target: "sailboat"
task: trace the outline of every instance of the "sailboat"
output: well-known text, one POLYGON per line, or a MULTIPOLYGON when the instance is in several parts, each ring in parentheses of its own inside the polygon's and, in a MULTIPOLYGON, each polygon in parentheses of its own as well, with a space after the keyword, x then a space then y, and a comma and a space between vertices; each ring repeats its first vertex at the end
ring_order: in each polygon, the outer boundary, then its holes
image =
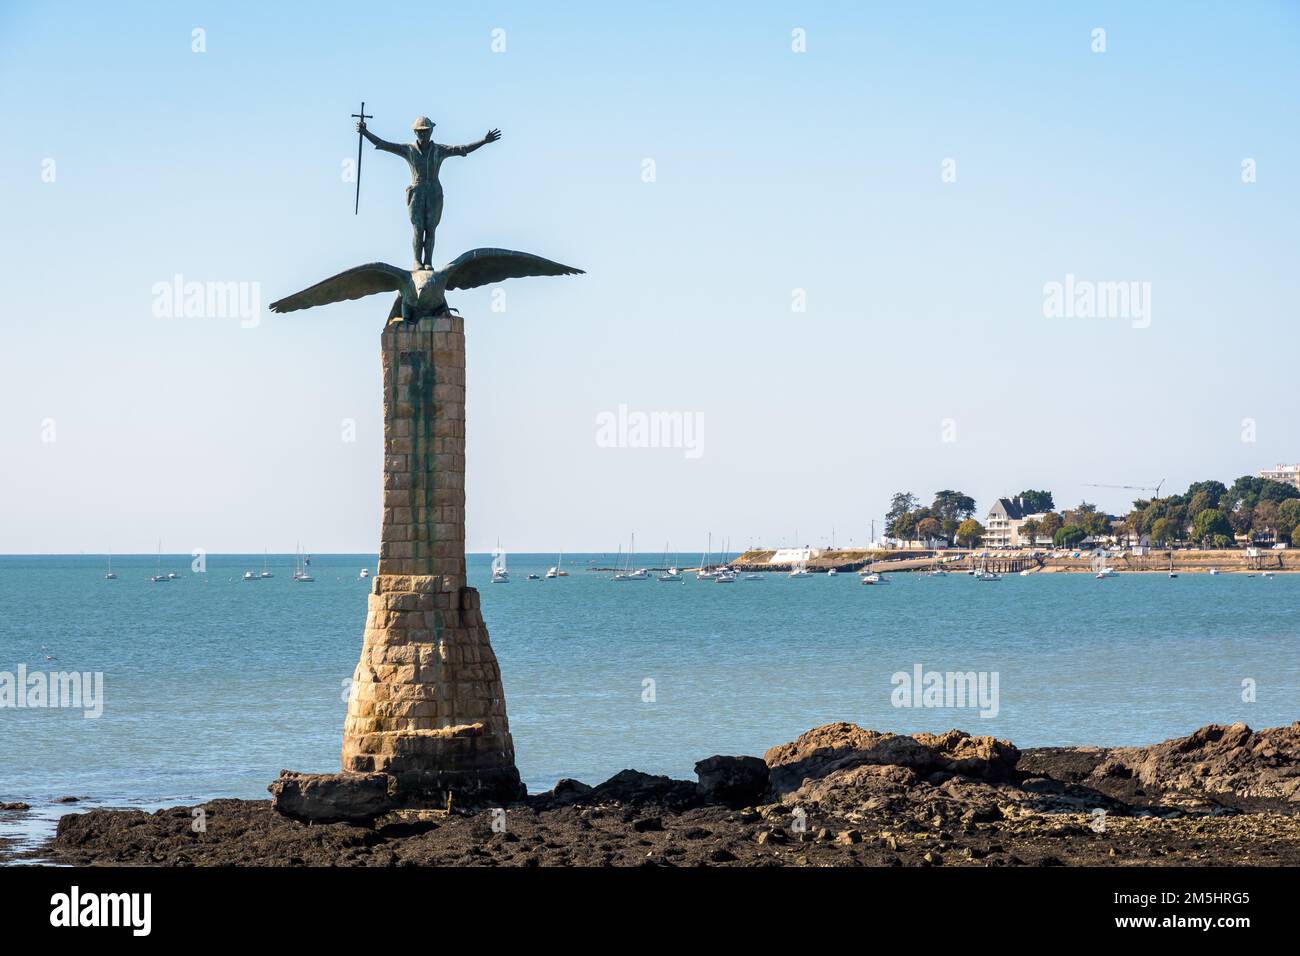
POLYGON ((1099 549, 1092 565, 1096 571, 1095 579, 1107 579, 1117 575, 1117 570, 1106 565, 1106 553, 1099 549))
POLYGON ((117 580, 117 575, 112 569, 112 554, 110 549, 108 556, 108 568, 104 576, 106 580, 117 580))
POLYGON ((158 546, 158 557, 157 574, 151 577, 152 583, 163 583, 170 580, 175 576, 162 573, 161 565, 161 539, 159 539, 158 546))
POLYGON ((569 576, 568 572, 562 569, 562 565, 563 551, 559 552, 556 565, 548 569, 546 576, 547 579, 552 579, 569 576))
POLYGON ((801 553, 800 558, 797 560, 789 573, 789 577, 798 579, 811 578, 811 572, 808 568, 807 563, 810 556, 809 549, 805 548, 801 553))
POLYGON ((259 576, 262 579, 268 579, 274 576, 267 568, 267 550, 264 546, 264 557, 263 568, 259 576))
POLYGON ((493 554, 491 581, 492 584, 503 583, 509 583, 509 573, 507 567, 506 554, 501 548, 498 540, 497 546, 493 554))
POLYGON ((711 558, 711 531, 708 536, 708 551, 701 556, 700 567, 697 576, 697 580, 708 580, 717 576, 710 566, 711 558))
POLYGON ((311 583, 315 580, 308 570, 310 565, 310 557, 303 552, 300 543, 298 545, 298 553, 295 559, 295 570, 293 575, 293 579, 298 582, 305 583, 311 583))
MULTIPOLYGON (((684 580, 677 565, 677 559, 675 555, 673 564, 667 567, 666 572, 658 576, 657 580, 661 582, 680 582, 684 580)), ((668 565, 667 556, 667 549, 668 545, 666 541, 664 556, 664 564, 668 565)))
POLYGON ((631 542, 626 565, 623 569, 614 575, 613 580, 618 581, 649 580, 650 576, 647 570, 643 568, 634 569, 635 551, 635 533, 631 537, 631 542))
POLYGON ((1171 549, 1170 554, 1170 563, 1168 575, 1171 578, 1178 578, 1178 573, 1174 569, 1174 562, 1173 553, 1171 549))
POLYGON ((714 572, 715 580, 721 583, 731 583, 737 579, 737 572, 728 564, 728 556, 730 553, 729 544, 729 540, 724 539, 722 552, 719 556, 719 563, 714 572), (720 580, 725 577, 729 580, 723 582, 720 580))
POLYGON ((875 562, 873 561, 862 571, 860 582, 864 585, 887 585, 890 580, 880 572, 875 569, 875 562))

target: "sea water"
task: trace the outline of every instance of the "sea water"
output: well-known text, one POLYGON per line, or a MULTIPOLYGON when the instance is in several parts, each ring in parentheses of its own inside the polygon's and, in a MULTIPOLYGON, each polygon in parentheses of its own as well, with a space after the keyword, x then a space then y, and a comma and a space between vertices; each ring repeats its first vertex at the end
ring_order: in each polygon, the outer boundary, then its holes
MULTIPOLYGON (((1089 574, 1038 574, 985 584, 958 572, 945 577, 894 573, 886 586, 862 586, 854 574, 793 579, 779 572, 722 586, 711 581, 611 581, 612 555, 564 555, 569 577, 528 581, 529 571, 543 577, 556 555, 510 555, 510 583, 490 584, 490 555, 468 556, 469 583, 477 588, 501 670, 518 767, 531 792, 547 788, 563 776, 594 784, 626 767, 691 779, 694 762, 713 754, 758 754, 819 724, 842 720, 893 732, 963 730, 1012 739, 1018 746, 1142 744, 1186 734, 1209 722, 1284 725, 1300 715, 1300 576, 1122 574, 1101 582, 1089 574), (903 698, 900 685, 919 673, 996 675, 996 709, 944 696, 903 698)), ((0 707, 0 801, 30 802, 35 820, 48 822, 72 807, 50 803, 62 795, 90 798, 79 805, 155 807, 225 796, 261 799, 280 769, 337 771, 348 681, 358 660, 370 583, 357 573, 378 563, 374 555, 319 555, 312 560, 313 584, 292 581, 293 556, 271 557, 272 578, 245 583, 242 572, 262 570, 263 555, 209 555, 205 573, 193 573, 190 556, 114 556, 115 580, 104 580, 105 558, 86 556, 0 556, 0 672, 103 674, 102 715, 71 707, 0 707), (149 581, 160 567, 179 576, 166 584, 149 581)))

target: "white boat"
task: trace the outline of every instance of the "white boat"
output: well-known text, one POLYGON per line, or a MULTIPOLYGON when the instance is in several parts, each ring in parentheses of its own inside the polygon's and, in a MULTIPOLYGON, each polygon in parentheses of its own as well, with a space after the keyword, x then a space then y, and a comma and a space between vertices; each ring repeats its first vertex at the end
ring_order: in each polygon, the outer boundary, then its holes
POLYGON ((362 568, 358 575, 358 579, 361 580, 366 579, 370 577, 370 571, 366 568, 362 568))
POLYGON ((738 577, 735 571, 729 568, 720 572, 714 579, 714 583, 722 584, 735 583, 738 577))
POLYGON ((505 583, 509 583, 509 575, 506 558, 506 553, 502 550, 498 541, 497 547, 493 553, 493 558, 491 570, 491 584, 505 583))
POLYGON ((826 573, 828 577, 838 576, 839 572, 836 568, 833 567, 828 569, 826 573))
POLYGON ((1096 573, 1095 577, 1098 579, 1106 579, 1116 575, 1117 571, 1106 564, 1107 556, 1105 551, 1099 548, 1094 553, 1092 563, 1092 568, 1096 573))
POLYGON ((174 575, 164 574, 161 569, 161 541, 159 538, 158 551, 158 573, 151 577, 152 583, 164 583, 172 579, 174 575))
POLYGON ((714 570, 710 567, 711 561, 711 531, 708 536, 708 551, 701 555, 700 563, 700 567, 697 573, 697 580, 710 580, 716 576, 714 570))
POLYGON ((563 553, 559 552, 556 565, 549 568, 545 575, 546 579, 554 579, 568 576, 568 572, 562 569, 562 561, 563 553))
POLYGON ((306 555, 303 551, 299 542, 295 559, 295 569, 293 575, 293 580, 302 583, 312 583, 315 579, 310 573, 308 569, 310 565, 310 556, 306 555))
POLYGON ((269 579, 274 577, 273 573, 268 570, 267 565, 267 555, 265 547, 264 550, 264 559, 263 568, 260 574, 260 578, 265 579, 269 579))
POLYGON ((949 576, 950 572, 948 570, 940 568, 933 568, 927 572, 927 577, 944 577, 949 576))
POLYGON ((876 572, 869 572, 869 573, 862 575, 860 580, 862 585, 875 585, 884 583, 884 580, 880 574, 876 572))
POLYGON ((112 569, 112 555, 110 550, 108 557, 108 568, 104 576, 106 580, 116 580, 117 576, 112 569))
POLYGON ((1001 574, 984 570, 975 574, 975 580, 983 582, 994 582, 1002 580, 1001 574))
POLYGON ((1025 577, 1029 576, 1034 573, 1035 573, 1033 569, 1026 569, 1019 572, 1019 575, 1025 577))
POLYGON ((1217 575, 1221 572, 1216 568, 1210 568, 1207 572, 1211 575, 1217 575))
MULTIPOLYGON (((675 556, 673 565, 667 567, 667 571, 656 578, 661 582, 680 582, 684 579, 677 565, 677 556, 675 556)), ((667 566, 667 542, 665 543, 664 562, 667 566)))
POLYGON ((526 579, 532 581, 537 580, 541 580, 540 576, 535 573, 529 573, 526 577, 526 579))
POLYGON ((246 582, 252 581, 256 581, 260 580, 260 576, 251 571, 246 571, 243 575, 243 580, 246 582))
POLYGON ((808 559, 810 556, 809 549, 805 548, 802 553, 800 558, 794 564, 788 576, 797 579, 803 579, 810 578, 812 574, 807 565, 808 559))
POLYGON ((632 569, 635 556, 635 533, 631 537, 631 543, 625 566, 620 564, 621 570, 612 577, 614 581, 633 581, 650 580, 651 577, 647 569, 643 568, 632 569))

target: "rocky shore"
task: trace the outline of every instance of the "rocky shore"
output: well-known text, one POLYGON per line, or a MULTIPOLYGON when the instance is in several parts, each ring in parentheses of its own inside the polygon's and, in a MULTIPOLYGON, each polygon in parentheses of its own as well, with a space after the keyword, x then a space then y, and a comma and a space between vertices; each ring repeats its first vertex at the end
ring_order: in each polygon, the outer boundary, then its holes
POLYGON ((1145 747, 1017 749, 1011 742, 954 731, 941 735, 894 736, 842 722, 818 727, 758 758, 715 756, 697 763, 695 782, 625 770, 595 787, 569 780, 504 808, 402 810, 361 822, 304 822, 274 808, 271 801, 220 800, 148 814, 132 810, 97 810, 62 817, 55 838, 31 856, 74 865, 487 865, 835 866, 1300 865, 1300 721, 1289 726, 1255 731, 1243 724, 1205 726, 1189 736, 1145 747))

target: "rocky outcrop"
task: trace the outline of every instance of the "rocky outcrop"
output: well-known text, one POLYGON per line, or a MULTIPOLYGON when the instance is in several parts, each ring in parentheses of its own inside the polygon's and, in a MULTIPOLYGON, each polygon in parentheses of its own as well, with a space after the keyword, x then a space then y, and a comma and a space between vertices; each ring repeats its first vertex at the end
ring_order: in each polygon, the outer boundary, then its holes
POLYGON ((736 807, 752 806, 761 802, 769 783, 769 768, 763 760, 753 756, 730 756, 714 755, 696 763, 694 769, 698 779, 698 790, 702 799, 707 803, 718 803, 736 807))
POLYGON ((863 771, 852 779, 865 780, 876 777, 893 780, 904 786, 906 780, 922 778, 940 782, 948 776, 959 775, 987 781, 1002 781, 1011 778, 1020 753, 1010 742, 985 736, 975 737, 959 730, 952 730, 942 735, 922 734, 906 736, 867 730, 851 723, 839 722, 810 730, 792 742, 771 748, 764 757, 770 771, 770 788, 773 796, 780 798, 797 790, 807 781, 815 781, 865 766, 900 768, 911 772, 911 776, 863 771))
POLYGON ((1046 766, 1057 778, 1071 776, 1071 782, 1112 792, 1141 791, 1149 795, 1182 795, 1220 801, 1226 797, 1233 804, 1255 800, 1300 803, 1300 721, 1290 725, 1256 732, 1244 723, 1206 726, 1187 736, 1149 746, 1105 749, 1085 748, 1054 748, 1030 753, 1021 765, 1026 771, 1046 766), (1062 764, 1071 764, 1072 773, 1062 773, 1062 764))
POLYGON ((268 786, 274 810, 286 816, 299 821, 369 823, 394 806, 391 792, 395 781, 386 773, 368 773, 309 774, 283 770, 278 779, 268 786))
POLYGON ((147 814, 133 810, 97 810, 62 817, 55 840, 36 857, 70 864, 265 865, 923 866, 1124 865, 1300 865, 1300 802, 1293 797, 1300 724, 1256 732, 1243 725, 1205 727, 1189 736, 1142 748, 1040 748, 1019 752, 1004 741, 960 733, 906 736, 879 733, 849 724, 832 724, 768 751, 769 793, 752 804, 728 787, 752 788, 762 776, 752 758, 715 756, 699 762, 700 784, 625 769, 594 788, 572 780, 499 810, 477 811, 457 797, 453 810, 417 808, 401 802, 376 820, 369 816, 387 805, 371 775, 285 775, 273 786, 278 813, 266 802, 215 800, 201 807, 205 828, 194 828, 199 808, 178 807, 147 814), (733 797, 736 807, 710 801, 733 797))

